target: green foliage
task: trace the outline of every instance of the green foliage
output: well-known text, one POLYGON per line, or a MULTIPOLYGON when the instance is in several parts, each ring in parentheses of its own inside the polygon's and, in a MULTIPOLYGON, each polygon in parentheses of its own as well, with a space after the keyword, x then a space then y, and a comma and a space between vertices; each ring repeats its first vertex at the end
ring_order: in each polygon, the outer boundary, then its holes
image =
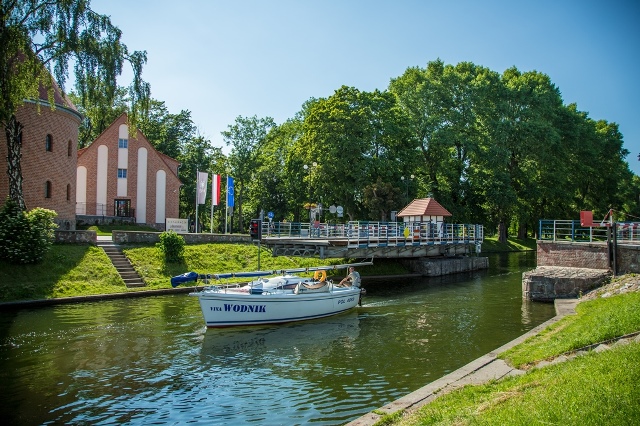
POLYGON ((167 262, 173 262, 173 263, 182 261, 185 247, 185 241, 182 236, 173 231, 168 231, 160 234, 160 241, 157 245, 164 254, 167 262))
POLYGON ((57 227, 53 220, 58 214, 54 211, 41 208, 37 208, 27 212, 22 211, 14 200, 7 199, 0 214, 0 259, 14 264, 30 264, 40 262, 53 242, 54 231, 57 227))
POLYGON ((227 146, 231 146, 231 151, 229 157, 230 174, 235 178, 235 195, 234 202, 237 213, 238 221, 236 229, 247 230, 243 223, 247 222, 243 216, 244 205, 250 183, 256 176, 256 171, 262 162, 261 150, 267 141, 267 136, 270 130, 275 127, 275 123, 271 117, 262 118, 254 117, 244 117, 238 116, 234 124, 228 126, 228 130, 221 132, 227 146))
POLYGON ((142 66, 146 61, 146 52, 130 52, 121 41, 122 32, 112 24, 108 16, 95 13, 90 6, 90 0, 47 1, 43 0, 15 0, 0 2, 0 102, 0 125, 5 129, 8 156, 7 169, 9 180, 9 195, 23 210, 25 205, 22 190, 22 177, 20 172, 22 123, 16 121, 16 111, 27 100, 39 100, 41 87, 47 91, 49 104, 53 107, 55 102, 54 93, 63 89, 69 74, 69 67, 73 62, 78 100, 85 110, 96 104, 111 106, 118 101, 117 77, 121 75, 125 63, 130 63, 133 73, 133 81, 129 88, 129 99, 131 103, 129 114, 130 123, 135 126, 139 110, 145 108, 150 92, 149 85, 141 79, 142 66))

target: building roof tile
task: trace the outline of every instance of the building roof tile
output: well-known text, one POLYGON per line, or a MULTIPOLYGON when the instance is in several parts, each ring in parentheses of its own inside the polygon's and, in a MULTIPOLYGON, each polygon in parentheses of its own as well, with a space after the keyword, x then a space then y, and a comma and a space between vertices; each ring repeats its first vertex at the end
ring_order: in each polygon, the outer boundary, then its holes
POLYGON ((411 216, 444 216, 449 217, 453 215, 449 212, 433 198, 424 198, 420 199, 415 199, 397 214, 398 217, 411 216))

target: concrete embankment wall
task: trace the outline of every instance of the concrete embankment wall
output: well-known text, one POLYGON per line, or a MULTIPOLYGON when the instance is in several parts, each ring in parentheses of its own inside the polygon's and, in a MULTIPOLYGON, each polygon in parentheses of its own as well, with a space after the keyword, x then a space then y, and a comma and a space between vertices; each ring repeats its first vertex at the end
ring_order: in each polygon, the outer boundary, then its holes
POLYGON ((489 265, 488 258, 482 257, 461 256, 459 257, 449 257, 423 258, 404 260, 403 262, 411 271, 427 277, 441 276, 484 269, 488 269, 489 265))

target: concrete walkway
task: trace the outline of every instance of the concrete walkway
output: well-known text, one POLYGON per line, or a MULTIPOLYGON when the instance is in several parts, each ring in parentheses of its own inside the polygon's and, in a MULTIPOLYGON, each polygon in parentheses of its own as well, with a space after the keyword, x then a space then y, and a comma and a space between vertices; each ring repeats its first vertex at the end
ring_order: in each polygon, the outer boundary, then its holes
POLYGON ((385 415, 401 411, 411 412, 429 403, 441 395, 469 384, 482 384, 492 380, 497 380, 507 376, 524 374, 525 372, 509 366, 496 356, 508 349, 519 344, 531 336, 535 335, 545 328, 568 315, 575 314, 575 307, 580 300, 574 299, 556 299, 554 303, 556 312, 556 316, 519 337, 491 352, 473 361, 453 372, 407 395, 376 410, 377 413, 369 413, 349 423, 348 426, 358 426, 373 425, 385 415))

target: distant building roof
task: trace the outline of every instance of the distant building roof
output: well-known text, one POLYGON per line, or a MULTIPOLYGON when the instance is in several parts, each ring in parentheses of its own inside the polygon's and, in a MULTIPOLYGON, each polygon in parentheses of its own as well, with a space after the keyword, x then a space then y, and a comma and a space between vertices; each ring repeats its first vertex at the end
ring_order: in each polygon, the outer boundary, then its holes
POLYGON ((449 212, 433 198, 425 198, 421 199, 415 199, 397 214, 398 217, 411 216, 444 216, 449 217, 453 215, 449 212))

